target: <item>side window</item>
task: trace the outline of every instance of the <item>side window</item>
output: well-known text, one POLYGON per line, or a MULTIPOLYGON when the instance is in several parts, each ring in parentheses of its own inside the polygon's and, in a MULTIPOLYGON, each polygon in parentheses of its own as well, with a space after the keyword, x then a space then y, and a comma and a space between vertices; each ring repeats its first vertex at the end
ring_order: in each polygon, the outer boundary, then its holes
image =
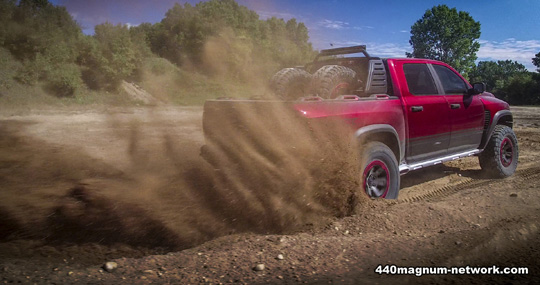
POLYGON ((414 64, 404 64, 403 67, 404 72, 409 90, 410 93, 414 95, 434 95, 438 94, 436 86, 429 70, 426 64, 414 64))
POLYGON ((450 69, 445 66, 439 65, 433 65, 434 68, 442 84, 445 94, 466 94, 468 87, 466 83, 454 72, 450 69))

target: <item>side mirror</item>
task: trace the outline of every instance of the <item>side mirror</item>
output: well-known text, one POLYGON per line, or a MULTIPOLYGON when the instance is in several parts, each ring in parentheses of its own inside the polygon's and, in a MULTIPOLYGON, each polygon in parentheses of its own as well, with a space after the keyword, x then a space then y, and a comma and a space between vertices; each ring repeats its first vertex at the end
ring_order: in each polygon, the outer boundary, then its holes
POLYGON ((484 83, 474 83, 473 86, 473 88, 468 90, 469 95, 475 95, 480 94, 486 91, 486 84, 484 83))

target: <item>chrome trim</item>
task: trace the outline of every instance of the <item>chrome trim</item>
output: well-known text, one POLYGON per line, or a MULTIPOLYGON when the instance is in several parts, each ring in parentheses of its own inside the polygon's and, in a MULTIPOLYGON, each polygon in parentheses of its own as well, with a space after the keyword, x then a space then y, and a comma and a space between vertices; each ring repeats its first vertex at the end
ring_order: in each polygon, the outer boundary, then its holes
POLYGON ((409 165, 405 163, 400 165, 399 168, 400 175, 404 175, 410 171, 417 170, 426 167, 431 166, 445 162, 455 160, 466 157, 475 155, 481 152, 480 148, 479 149, 472 150, 460 153, 450 155, 438 158, 428 160, 412 164, 409 165))

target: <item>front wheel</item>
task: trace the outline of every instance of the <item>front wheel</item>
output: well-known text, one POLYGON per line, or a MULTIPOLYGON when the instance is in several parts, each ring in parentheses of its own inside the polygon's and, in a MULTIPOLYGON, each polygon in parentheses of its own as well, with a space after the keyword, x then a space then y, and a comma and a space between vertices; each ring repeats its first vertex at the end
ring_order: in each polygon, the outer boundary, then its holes
POLYGON ((519 153, 516 135, 510 127, 502 125, 497 125, 485 149, 479 156, 479 162, 482 170, 490 176, 496 178, 504 178, 512 175, 515 171, 517 167, 519 153))
POLYGON ((394 154, 385 144, 378 142, 372 142, 365 145, 361 161, 362 189, 370 198, 376 198, 397 199, 400 185, 400 180, 398 164, 394 154))

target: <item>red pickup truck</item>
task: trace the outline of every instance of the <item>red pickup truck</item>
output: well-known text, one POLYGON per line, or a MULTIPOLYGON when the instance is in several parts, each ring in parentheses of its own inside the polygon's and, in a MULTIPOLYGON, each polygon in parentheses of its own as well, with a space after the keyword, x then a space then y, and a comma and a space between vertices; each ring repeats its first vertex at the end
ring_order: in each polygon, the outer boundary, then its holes
POLYGON ((518 161, 518 148, 517 139, 513 131, 513 117, 508 104, 485 91, 485 84, 479 83, 471 84, 449 65, 435 60, 407 58, 390 58, 386 59, 369 56, 364 46, 323 50, 314 62, 302 67, 283 69, 273 77, 273 88, 282 100, 239 100, 227 99, 206 101, 204 108, 203 124, 206 140, 210 141, 217 135, 216 130, 228 119, 225 114, 241 105, 260 108, 280 101, 303 118, 312 122, 327 118, 339 118, 349 126, 359 144, 361 160, 358 171, 362 190, 372 198, 397 199, 400 186, 400 176, 410 171, 469 156, 478 156, 481 168, 491 177, 507 177, 515 172, 518 161), (347 55, 361 52, 364 56, 352 57, 347 55))

